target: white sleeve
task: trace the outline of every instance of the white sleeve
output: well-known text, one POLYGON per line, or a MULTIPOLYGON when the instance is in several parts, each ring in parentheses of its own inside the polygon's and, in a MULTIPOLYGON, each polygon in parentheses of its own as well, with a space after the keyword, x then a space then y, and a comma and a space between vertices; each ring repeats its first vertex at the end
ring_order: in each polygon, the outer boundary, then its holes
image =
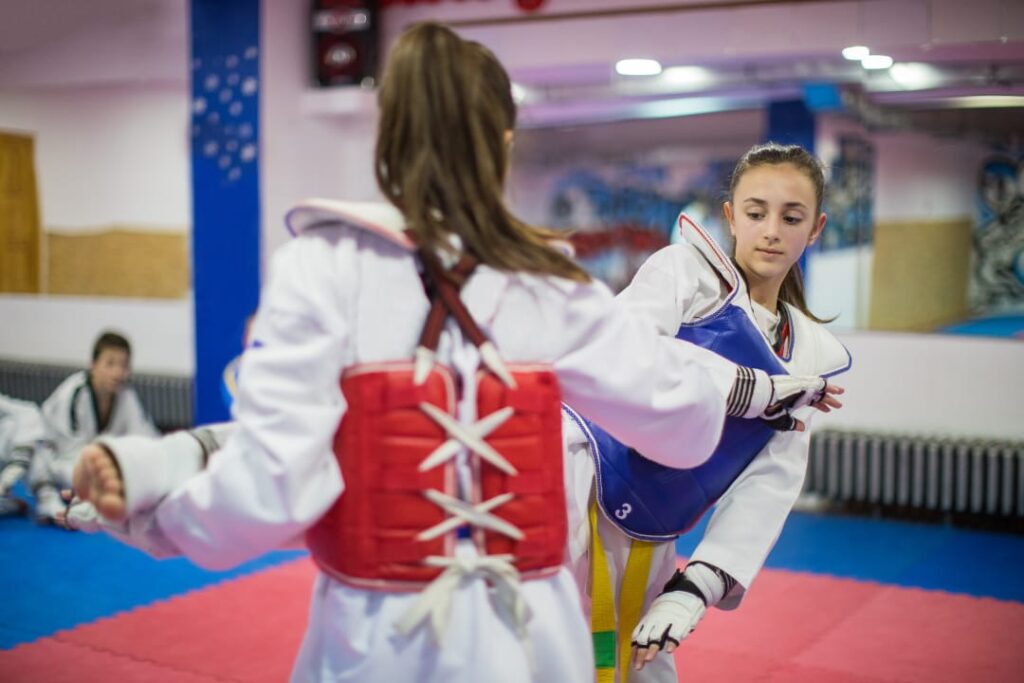
POLYGON ((601 283, 573 287, 567 306, 568 311, 560 336, 564 344, 563 353, 554 363, 562 386, 565 401, 577 411, 650 459, 670 467, 685 468, 697 466, 706 460, 717 445, 725 417, 726 401, 736 376, 736 366, 718 355, 694 345, 659 334, 630 313, 601 283))
MULTIPOLYGON (((720 568, 736 579, 737 584, 717 606, 727 610, 737 607, 770 553, 803 486, 809 452, 810 432, 777 432, 718 501, 702 540, 690 557, 690 561, 702 561, 720 568)), ((807 408, 797 412, 797 417, 807 423, 815 409, 807 408)))
POLYGON ((629 308, 632 313, 652 324, 660 334, 674 337, 683 321, 682 307, 677 296, 677 279, 673 262, 667 247, 653 254, 642 264, 627 287, 616 296, 629 308))
POLYGON ((235 430, 235 423, 217 423, 190 430, 177 431, 160 438, 136 435, 120 436, 102 436, 97 439, 115 458, 124 481, 129 484, 125 487, 126 519, 120 522, 112 522, 99 516, 91 504, 83 502, 73 504, 67 512, 73 528, 89 531, 103 530, 124 542, 159 558, 180 554, 154 522, 154 509, 166 493, 182 485, 203 470, 209 459, 235 430))
POLYGON ((717 304, 722 300, 721 289, 717 275, 692 246, 685 244, 676 244, 664 248, 654 253, 641 265, 630 284, 617 296, 634 314, 653 324, 660 334, 674 337, 683 322, 692 320, 717 304))
POLYGON ((156 525, 177 550, 201 566, 216 568, 232 566, 289 542, 318 520, 343 491, 343 480, 332 450, 332 440, 346 408, 339 382, 348 343, 348 328, 333 293, 348 290, 352 283, 338 283, 334 278, 333 250, 324 240, 300 237, 279 249, 253 328, 253 343, 241 360, 236 406, 237 430, 205 470, 165 497, 156 510, 156 525))
POLYGON ((41 413, 39 407, 34 403, 0 395, 0 415, 5 415, 11 422, 11 443, 12 447, 31 446, 45 437, 46 432, 41 413))
POLYGON ((125 503, 127 516, 131 517, 156 506, 168 492, 182 485, 205 468, 214 452, 218 451, 236 429, 236 422, 208 424, 192 430, 176 431, 160 438, 140 435, 108 436, 103 434, 96 440, 115 458, 125 484, 125 503))

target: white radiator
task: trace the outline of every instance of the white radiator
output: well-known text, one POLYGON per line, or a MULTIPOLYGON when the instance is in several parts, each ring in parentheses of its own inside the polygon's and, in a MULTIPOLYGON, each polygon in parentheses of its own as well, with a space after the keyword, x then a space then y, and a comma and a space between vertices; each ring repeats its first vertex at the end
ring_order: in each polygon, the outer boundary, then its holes
MULTIPOLYGON (((143 404, 157 426, 164 431, 192 427, 192 404, 193 382, 191 377, 133 373, 131 381, 143 404)), ((77 367, 13 361, 0 359, 0 392, 11 397, 41 403, 68 376, 81 368, 77 367)))
POLYGON ((1024 517, 1024 442, 946 439, 933 437, 824 430, 812 436, 809 464, 805 490, 836 501, 854 502, 949 512, 1018 517, 1024 517))

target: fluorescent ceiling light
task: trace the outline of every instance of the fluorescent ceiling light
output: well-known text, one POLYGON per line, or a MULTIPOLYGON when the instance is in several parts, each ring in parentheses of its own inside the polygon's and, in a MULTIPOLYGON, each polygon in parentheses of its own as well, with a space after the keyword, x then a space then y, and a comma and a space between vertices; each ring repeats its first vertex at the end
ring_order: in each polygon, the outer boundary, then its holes
POLYGON ((890 56, 882 55, 868 55, 861 60, 861 64, 863 68, 870 70, 889 69, 893 64, 893 60, 890 56))
POLYGON ((658 61, 651 59, 634 58, 632 59, 624 59, 617 62, 615 66, 616 71, 619 75, 628 76, 652 76, 661 73, 662 69, 661 65, 658 61))
POLYGON ((667 68, 662 72, 661 77, 665 82, 675 85, 687 85, 694 86, 706 84, 711 80, 711 72, 703 67, 693 66, 677 66, 667 68))
POLYGON ((942 80, 942 74, 934 67, 928 64, 920 63, 902 63, 894 63, 889 71, 889 76, 898 84, 909 90, 932 88, 938 86, 942 80))
POLYGON ((853 61, 859 61, 870 55, 870 51, 868 47, 860 45, 846 47, 842 50, 842 54, 845 59, 853 61))
POLYGON ((996 95, 988 96, 968 96, 953 98, 949 101, 954 107, 961 108, 1011 108, 1024 107, 1024 96, 996 95))
POLYGON ((514 102, 521 105, 527 97, 527 92, 524 87, 517 83, 513 82, 511 85, 511 92, 514 102))

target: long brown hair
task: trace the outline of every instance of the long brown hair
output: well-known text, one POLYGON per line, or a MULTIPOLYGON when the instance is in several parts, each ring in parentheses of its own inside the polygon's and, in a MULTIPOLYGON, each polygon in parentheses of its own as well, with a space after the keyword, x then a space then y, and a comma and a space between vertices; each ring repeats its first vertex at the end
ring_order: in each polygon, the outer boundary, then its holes
POLYGON ((482 262, 496 269, 558 276, 581 282, 590 281, 589 275, 563 253, 550 246, 557 233, 528 225, 511 214, 504 204, 503 189, 509 159, 506 133, 515 127, 516 110, 509 77, 495 56, 481 44, 464 40, 441 24, 424 22, 407 29, 392 47, 379 92, 380 121, 376 145, 376 178, 383 193, 403 214, 419 246, 430 254, 451 248, 447 237, 451 232, 461 237, 465 249, 482 262))
MULTIPOLYGON (((737 163, 731 177, 728 194, 730 202, 734 202, 735 189, 741 177, 750 169, 761 166, 787 164, 791 164, 806 175, 811 180, 815 193, 815 221, 821 215, 825 185, 824 169, 822 163, 805 149, 797 145, 782 145, 771 141, 753 147, 744 154, 737 163)), ((822 319, 811 313, 806 303, 802 273, 798 261, 790 268, 780 288, 779 299, 797 308, 814 321, 821 323, 830 322, 836 318, 822 319)))

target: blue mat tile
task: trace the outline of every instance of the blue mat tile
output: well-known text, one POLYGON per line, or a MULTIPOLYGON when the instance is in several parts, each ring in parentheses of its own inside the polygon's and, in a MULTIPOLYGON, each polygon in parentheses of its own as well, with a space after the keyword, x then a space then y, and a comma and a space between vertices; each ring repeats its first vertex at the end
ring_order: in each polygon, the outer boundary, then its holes
POLYGON ((156 560, 105 535, 70 532, 54 527, 41 527, 25 518, 5 518, 0 520, 0 582, 4 589, 0 604, 0 649, 6 649, 69 628, 222 581, 252 573, 304 555, 305 551, 282 551, 274 552, 225 572, 212 572, 197 567, 183 559, 156 560))
MULTIPOLYGON (((768 567, 821 574, 1019 601, 1024 599, 1024 536, 959 529, 947 526, 858 518, 830 516, 796 512, 790 516, 776 545, 766 563, 768 567)), ((698 544, 707 524, 707 516, 697 527, 677 541, 677 552, 687 557, 698 544)))

